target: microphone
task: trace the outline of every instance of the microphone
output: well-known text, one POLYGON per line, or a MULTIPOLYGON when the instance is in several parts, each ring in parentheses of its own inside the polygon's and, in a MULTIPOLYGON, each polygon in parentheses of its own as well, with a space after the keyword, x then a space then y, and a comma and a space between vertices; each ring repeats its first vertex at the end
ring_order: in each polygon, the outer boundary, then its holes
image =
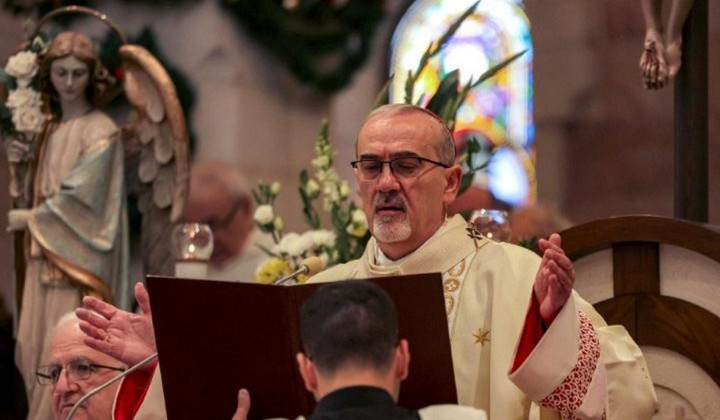
POLYGON ((307 274, 308 276, 312 276, 318 273, 324 269, 325 265, 323 261, 319 257, 315 256, 310 256, 302 261, 299 269, 292 273, 278 280, 277 280, 272 284, 276 285, 280 285, 303 274, 307 274))
POLYGON ((104 389, 117 381, 133 372, 153 359, 157 358, 158 353, 156 352, 129 368, 125 371, 113 378, 93 389, 77 401, 73 406, 66 419, 67 420, 71 420, 75 413, 80 407, 84 402, 104 389))

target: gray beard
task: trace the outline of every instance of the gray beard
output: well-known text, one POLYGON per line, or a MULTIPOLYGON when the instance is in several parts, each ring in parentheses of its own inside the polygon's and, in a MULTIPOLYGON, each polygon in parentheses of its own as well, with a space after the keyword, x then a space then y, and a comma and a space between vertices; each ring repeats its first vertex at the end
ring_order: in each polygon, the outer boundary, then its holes
POLYGON ((373 235, 378 242, 389 243, 400 242, 406 240, 410 237, 412 230, 406 213, 401 216, 378 216, 376 215, 373 221, 373 235))

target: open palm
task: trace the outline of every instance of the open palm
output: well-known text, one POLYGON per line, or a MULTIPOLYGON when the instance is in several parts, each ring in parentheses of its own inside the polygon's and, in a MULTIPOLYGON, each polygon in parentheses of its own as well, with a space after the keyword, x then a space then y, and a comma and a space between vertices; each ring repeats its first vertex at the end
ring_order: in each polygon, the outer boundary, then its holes
POLYGON ((142 313, 136 314, 121 310, 94 297, 86 296, 83 300, 83 307, 77 309, 76 314, 81 321, 80 328, 87 336, 84 341, 88 346, 111 356, 128 365, 134 365, 157 351, 151 315, 151 311, 148 293, 143 284, 139 282, 135 287, 135 296, 142 313))

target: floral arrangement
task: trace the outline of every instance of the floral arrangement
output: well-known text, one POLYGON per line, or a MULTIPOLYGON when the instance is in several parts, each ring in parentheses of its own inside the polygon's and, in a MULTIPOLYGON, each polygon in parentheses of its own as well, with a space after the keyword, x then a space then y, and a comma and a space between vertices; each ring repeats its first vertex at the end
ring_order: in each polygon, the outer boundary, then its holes
MULTIPOLYGON (((278 182, 268 184, 261 180, 253 193, 257 206, 254 215, 255 222, 262 231, 272 235, 275 245, 272 249, 262 248, 271 257, 256 270, 255 281, 261 283, 271 283, 295 271, 304 259, 311 256, 318 256, 327 267, 357 258, 361 255, 370 236, 364 211, 349 199, 350 189, 348 182, 339 178, 333 166, 336 153, 329 143, 327 121, 323 119, 315 148, 315 157, 312 161, 313 173, 309 174, 306 169, 301 172, 299 192, 303 203, 303 213, 307 222, 311 229, 301 234, 293 233, 283 234, 284 225, 282 217, 277 215, 273 204, 281 188, 278 182), (314 205, 321 197, 323 210, 330 214, 334 230, 322 229, 319 215, 314 205)), ((308 279, 306 275, 300 275, 296 281, 301 283, 308 279)))
MULTIPOLYGON (((269 185, 261 180, 253 194, 258 206, 253 217, 261 230, 272 235, 276 245, 271 249, 261 248, 271 257, 256 270, 255 281, 261 283, 271 283, 296 271, 304 258, 317 255, 328 266, 346 262, 360 257, 370 236, 365 215, 349 198, 350 190, 347 181, 341 180, 333 168, 335 152, 329 144, 327 120, 323 120, 315 147, 316 157, 311 161, 314 171, 312 176, 305 170, 301 171, 299 192, 302 199, 304 216, 311 229, 303 234, 283 233, 284 223, 273 207, 274 200, 280 192, 280 184, 276 182, 269 185), (334 230, 325 230, 320 228, 320 219, 313 205, 321 196, 323 200, 323 210, 330 214, 334 230)), ((442 118, 453 131, 456 114, 470 90, 494 75, 522 55, 523 51, 513 55, 485 71, 477 80, 471 80, 464 86, 460 85, 459 71, 455 70, 444 77, 437 91, 428 101, 425 107, 442 118)), ((438 40, 430 44, 419 62, 417 70, 409 74, 406 84, 405 103, 412 103, 415 82, 433 56, 437 55, 460 26, 462 22, 472 14, 479 1, 477 1, 460 16, 438 40)), ((469 139, 464 152, 457 161, 463 167, 463 175, 458 194, 462 194, 471 184, 476 172, 485 168, 488 162, 480 165, 473 164, 475 155, 482 152, 482 147, 477 139, 469 139)), ((387 103, 389 90, 392 80, 392 75, 378 95, 373 108, 387 103)), ((301 283, 308 279, 306 275, 299 275, 297 282, 301 283)))
POLYGON ((39 60, 48 48, 47 38, 42 34, 35 37, 27 48, 10 57, 4 69, 0 69, 0 82, 9 91, 6 100, 0 106, 0 135, 5 139, 5 143, 11 175, 10 193, 14 201, 14 207, 23 208, 29 206, 30 196, 30 187, 29 180, 26 175, 28 162, 34 159, 33 153, 34 145, 38 138, 48 117, 43 113, 43 100, 39 89, 37 77, 39 70, 39 60))
POLYGON ((42 37, 38 36, 33 41, 28 49, 21 51, 10 57, 4 69, 0 70, 0 78, 8 88, 9 92, 7 99, 4 104, 0 105, 0 128, 4 138, 15 137, 23 140, 41 132, 45 119, 42 109, 42 98, 37 86, 38 82, 35 78, 39 70, 39 58, 45 51, 48 45, 42 37))

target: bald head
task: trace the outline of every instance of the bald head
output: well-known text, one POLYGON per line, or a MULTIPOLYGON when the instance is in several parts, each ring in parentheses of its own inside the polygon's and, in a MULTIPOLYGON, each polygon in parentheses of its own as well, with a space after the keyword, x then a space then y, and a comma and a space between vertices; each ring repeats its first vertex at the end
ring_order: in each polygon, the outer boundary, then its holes
MULTIPOLYGON (((437 130, 434 147, 439 157, 439 161, 450 166, 455 162, 455 148, 452 134, 442 118, 425 108, 408 104, 387 104, 377 108, 368 114, 361 126, 361 130, 369 122, 380 118, 389 119, 395 116, 400 116, 408 114, 423 114, 427 116, 427 122, 437 130)), ((357 154, 357 138, 356 140, 356 156, 357 154)))
POLYGON ((253 226, 252 215, 253 207, 250 190, 247 183, 241 173, 233 166, 223 162, 200 162, 193 165, 191 169, 189 192, 184 211, 184 220, 190 222, 207 223, 213 231, 214 245, 211 263, 217 266, 222 266, 231 260, 240 256, 253 226))
MULTIPOLYGON (((47 376, 58 378, 51 386, 53 415, 56 420, 65 419, 75 403, 88 392, 117 375, 126 367, 122 363, 108 355, 88 347, 84 341, 85 335, 79 328, 79 320, 74 313, 68 313, 60 319, 53 331, 47 363, 38 370, 47 376)), ((111 419, 114 396, 118 385, 114 384, 105 389, 82 405, 73 418, 78 419, 111 419)))

